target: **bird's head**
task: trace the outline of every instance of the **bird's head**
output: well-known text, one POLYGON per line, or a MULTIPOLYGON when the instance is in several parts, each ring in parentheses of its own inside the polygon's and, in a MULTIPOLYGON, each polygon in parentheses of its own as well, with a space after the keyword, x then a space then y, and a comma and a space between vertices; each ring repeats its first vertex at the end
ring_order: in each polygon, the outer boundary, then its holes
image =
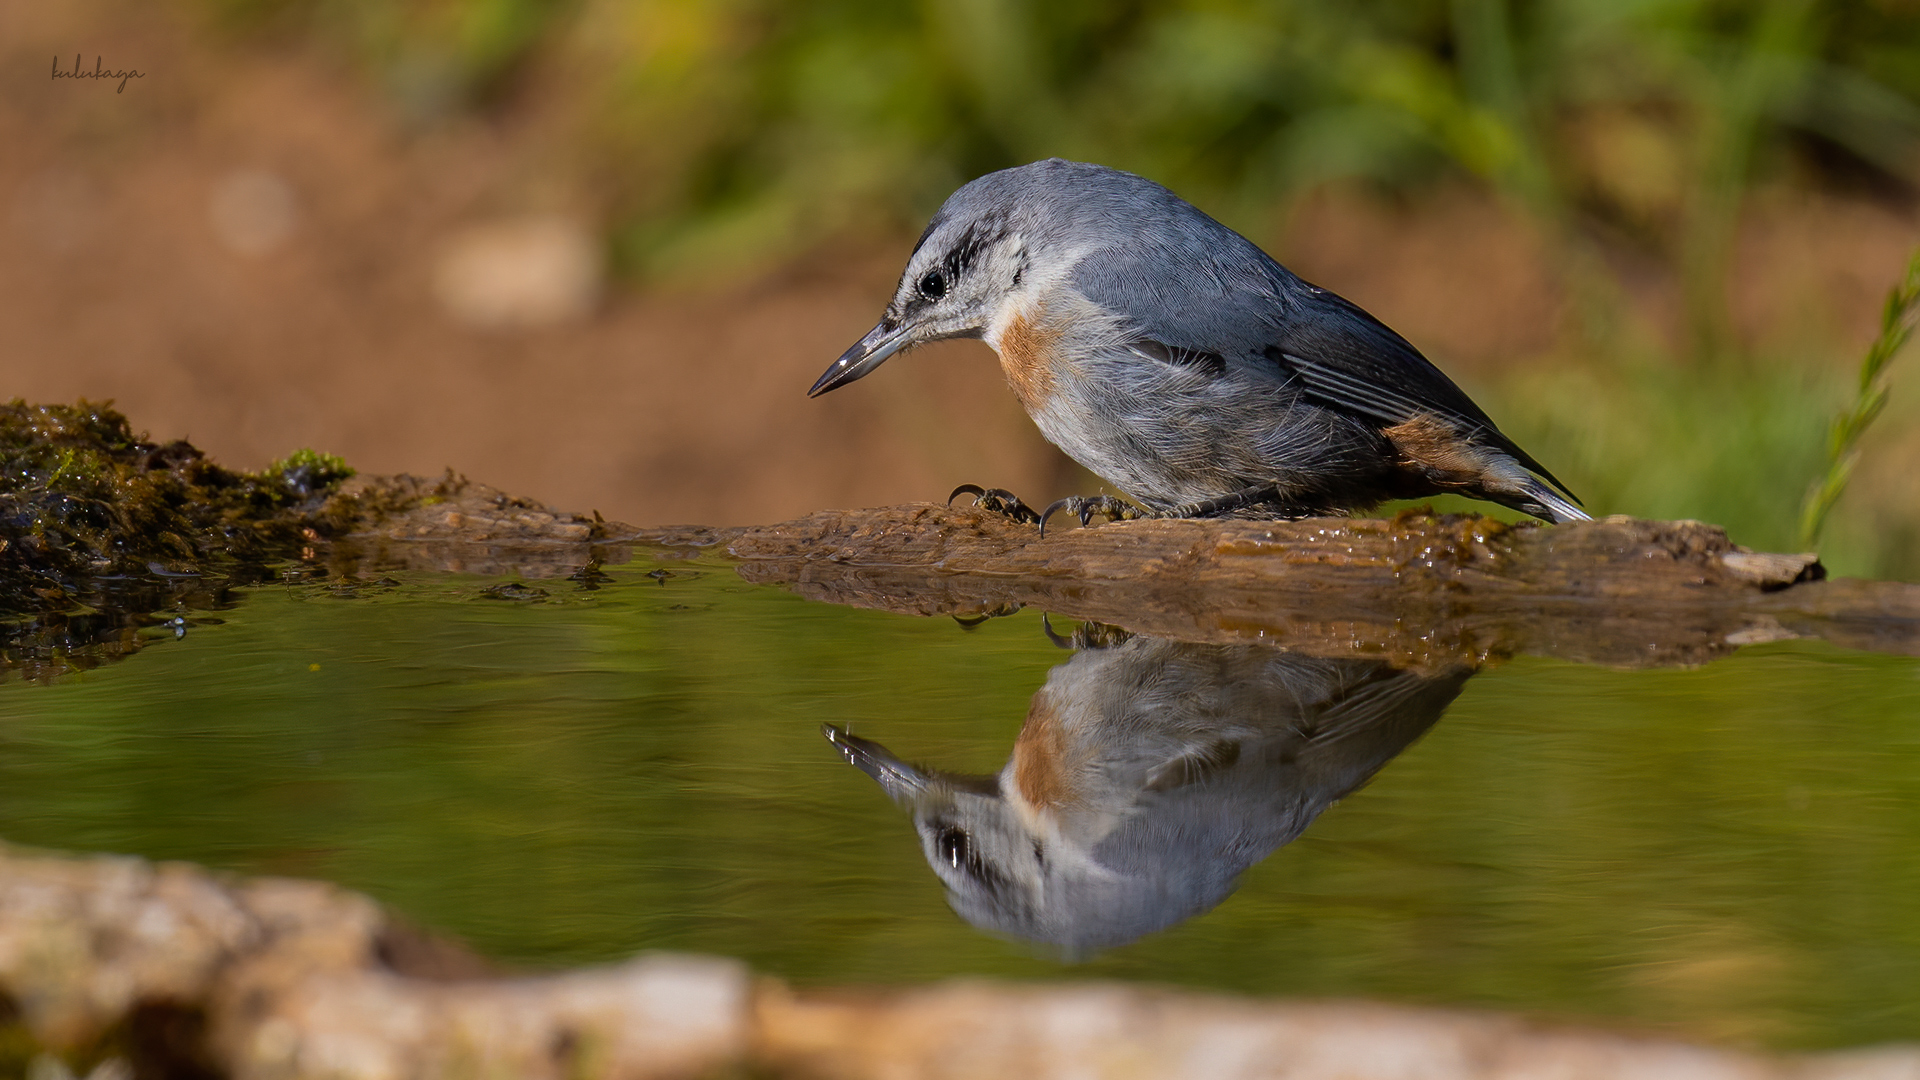
POLYGON ((923 233, 879 322, 830 366, 808 393, 815 397, 869 374, 890 356, 912 346, 953 338, 981 337, 1006 312, 1062 280, 1103 233, 1084 220, 1087 210, 1098 212, 1099 200, 1086 197, 1116 178, 1143 184, 1147 182, 1107 168, 1055 159, 993 173, 970 182, 947 199, 923 233))

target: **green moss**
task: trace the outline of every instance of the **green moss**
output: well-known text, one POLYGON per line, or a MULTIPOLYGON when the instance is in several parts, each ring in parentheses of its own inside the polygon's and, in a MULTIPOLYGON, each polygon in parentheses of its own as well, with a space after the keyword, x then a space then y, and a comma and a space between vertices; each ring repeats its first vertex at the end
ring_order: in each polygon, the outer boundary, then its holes
POLYGON ((134 433, 125 417, 104 404, 30 405, 17 400, 0 408, 0 614, 18 615, 69 610, 104 582, 154 581, 258 566, 292 554, 330 527, 321 510, 328 494, 354 473, 340 458, 303 449, 257 473, 234 472, 213 463, 187 441, 157 443, 134 433))
POLYGON ((341 482, 355 475, 355 470, 338 456, 303 448, 270 465, 255 476, 267 483, 279 482, 292 491, 304 495, 331 490, 341 482))

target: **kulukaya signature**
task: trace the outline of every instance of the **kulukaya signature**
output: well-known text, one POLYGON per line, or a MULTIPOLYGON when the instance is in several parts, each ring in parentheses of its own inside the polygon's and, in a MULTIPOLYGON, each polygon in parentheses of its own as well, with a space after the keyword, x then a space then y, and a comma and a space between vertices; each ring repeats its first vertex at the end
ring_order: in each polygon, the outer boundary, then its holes
POLYGON ((72 71, 62 70, 61 59, 57 56, 53 58, 51 78, 56 79, 64 78, 85 79, 120 79, 116 93, 123 93, 128 79, 145 77, 145 74, 135 69, 113 70, 104 69, 101 57, 96 56, 96 67, 90 71, 82 69, 80 54, 76 54, 72 71))

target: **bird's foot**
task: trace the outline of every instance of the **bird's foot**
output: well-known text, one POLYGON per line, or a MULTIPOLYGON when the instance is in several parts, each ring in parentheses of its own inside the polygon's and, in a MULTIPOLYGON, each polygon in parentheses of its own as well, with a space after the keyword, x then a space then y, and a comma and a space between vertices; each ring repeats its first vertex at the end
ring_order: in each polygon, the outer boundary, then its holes
POLYGON ((1030 524, 1040 522, 1042 516, 1027 505, 1017 496, 1003 489, 988 489, 972 484, 962 484, 954 489, 947 501, 950 506, 953 500, 964 493, 975 496, 974 506, 1009 517, 1017 522, 1030 524))
POLYGON ((1109 521, 1138 519, 1157 515, 1111 495, 1091 496, 1073 496, 1057 500, 1038 515, 1040 534, 1044 538, 1047 520, 1055 514, 1063 511, 1079 518, 1083 527, 1088 526, 1095 515, 1103 516, 1109 521))
POLYGON ((1016 602, 1008 601, 987 609, 967 615, 954 614, 950 616, 962 629, 970 631, 984 623, 989 619, 1010 616, 1022 610, 1024 605, 1016 602))

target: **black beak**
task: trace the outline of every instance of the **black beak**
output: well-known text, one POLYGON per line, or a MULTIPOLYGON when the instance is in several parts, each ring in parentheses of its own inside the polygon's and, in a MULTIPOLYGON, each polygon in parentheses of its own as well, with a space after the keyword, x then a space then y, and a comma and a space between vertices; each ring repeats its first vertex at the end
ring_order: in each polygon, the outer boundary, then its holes
POLYGON ((809 398, 815 397, 859 379, 874 370, 889 357, 910 342, 907 327, 896 324, 891 317, 883 317, 880 322, 836 360, 820 377, 808 393, 809 398))
POLYGON ((855 736, 832 724, 822 724, 822 733, 841 753, 845 760, 876 780, 886 793, 897 801, 906 802, 927 788, 929 777, 921 771, 897 758, 877 743, 855 736))

